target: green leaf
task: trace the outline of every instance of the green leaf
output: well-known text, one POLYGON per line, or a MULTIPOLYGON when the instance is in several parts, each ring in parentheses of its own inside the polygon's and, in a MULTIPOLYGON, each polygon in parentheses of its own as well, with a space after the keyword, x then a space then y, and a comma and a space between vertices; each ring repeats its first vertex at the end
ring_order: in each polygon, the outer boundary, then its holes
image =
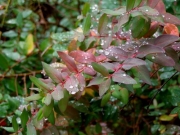
POLYGON ((66 109, 68 104, 69 98, 69 92, 66 90, 64 90, 64 98, 63 98, 59 101, 58 102, 58 106, 61 112, 64 112, 66 109))
POLYGON ((18 35, 14 30, 10 30, 5 32, 4 33, 3 31, 2 36, 12 38, 19 36, 18 35))
POLYGON ((37 135, 37 134, 35 127, 31 124, 33 123, 28 123, 27 126, 27 135, 37 135))
POLYGON ((111 85, 111 87, 110 88, 112 92, 113 90, 112 95, 112 96, 118 99, 121 99, 120 86, 118 85, 111 85))
POLYGON ((25 98, 25 100, 29 102, 30 101, 35 101, 41 99, 43 97, 39 94, 34 94, 30 96, 25 98))
POLYGON ((131 25, 132 23, 131 31, 132 29, 132 34, 133 38, 140 38, 144 36, 148 31, 150 27, 150 21, 146 19, 142 16, 138 16, 134 17, 132 22, 131 25))
POLYGON ((84 4, 82 11, 82 15, 85 16, 86 16, 86 15, 90 9, 90 2, 89 4, 88 2, 84 4))
POLYGON ((109 74, 108 70, 103 66, 97 63, 93 62, 91 64, 94 70, 95 70, 100 73, 104 76, 107 77, 109 74))
POLYGON ((140 4, 142 0, 127 0, 126 6, 126 10, 129 11, 140 5, 140 4))
POLYGON ((19 131, 18 130, 18 126, 19 128, 16 118, 18 117, 14 116, 13 115, 12 121, 12 125, 15 132, 19 131))
POLYGON ((24 109, 20 117, 21 121, 22 128, 24 128, 26 126, 28 119, 29 121, 28 112, 25 110, 27 109, 24 109))
POLYGON ((159 120, 164 121, 171 121, 174 117, 173 116, 165 115, 161 115, 159 118, 159 120))
POLYGON ((42 119, 43 117, 43 108, 39 108, 41 109, 38 111, 36 116, 38 121, 42 119))
POLYGON ((58 83, 62 81, 63 80, 61 75, 59 71, 56 71, 58 70, 54 68, 43 62, 42 63, 43 67, 46 73, 54 82, 58 83))
POLYGON ((23 19, 22 12, 20 11, 17 16, 16 19, 16 25, 21 28, 23 25, 23 19))
POLYGON ((95 127, 97 133, 102 133, 102 128, 100 124, 98 122, 95 127))
POLYGON ((129 93, 127 89, 126 88, 122 88, 120 91, 121 95, 121 99, 124 104, 127 104, 129 100, 129 93))
POLYGON ((101 102, 101 106, 105 106, 109 100, 111 95, 111 92, 109 92, 105 94, 102 98, 101 102))
POLYGON ((45 118, 49 117, 49 116, 51 113, 53 109, 54 105, 54 100, 51 100, 51 103, 48 105, 44 105, 43 108, 42 112, 43 110, 43 115, 45 118))
POLYGON ((1 128, 9 132, 15 132, 13 127, 0 127, 1 128))
POLYGON ((105 33, 107 31, 106 27, 107 29, 108 19, 108 18, 106 14, 104 14, 100 17, 98 27, 98 33, 101 34, 105 33))
POLYGON ((53 126, 55 124, 55 120, 54 111, 52 109, 51 115, 48 116, 48 120, 53 126))
POLYGON ((102 12, 109 15, 116 16, 124 14, 126 12, 126 8, 124 7, 121 8, 117 10, 113 10, 115 11, 108 9, 102 9, 102 11, 100 12, 102 12))
POLYGON ((109 88, 111 83, 111 79, 110 78, 106 80, 99 85, 99 94, 100 96, 104 95, 104 94, 109 88))
POLYGON ((9 67, 9 63, 6 57, 2 54, 0 54, 0 66, 1 64, 0 69, 4 70, 8 68, 9 67))
POLYGON ((45 96, 44 103, 47 105, 49 105, 51 102, 52 97, 50 93, 47 93, 46 98, 45 96))
POLYGON ((49 91, 50 89, 48 85, 41 81, 37 78, 33 76, 30 76, 30 80, 39 88, 42 90, 49 91))
POLYGON ((91 15, 89 14, 88 13, 84 21, 83 26, 83 32, 84 34, 88 34, 89 31, 91 26, 91 15))

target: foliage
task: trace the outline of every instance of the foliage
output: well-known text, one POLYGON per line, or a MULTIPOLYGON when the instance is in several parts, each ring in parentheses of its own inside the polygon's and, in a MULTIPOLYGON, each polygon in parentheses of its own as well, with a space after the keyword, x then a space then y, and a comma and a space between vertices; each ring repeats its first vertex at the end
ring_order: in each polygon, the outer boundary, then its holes
POLYGON ((180 41, 178 28, 175 26, 180 24, 180 20, 175 16, 166 12, 163 1, 149 0, 145 1, 139 0, 127 0, 126 3, 117 1, 115 5, 119 3, 122 7, 105 7, 106 3, 88 2, 80 1, 72 2, 72 7, 65 4, 61 1, 51 1, 52 6, 43 1, 32 2, 18 1, 13 3, 12 10, 6 10, 9 5, 5 5, 3 12, 11 12, 14 14, 9 14, 2 13, 2 28, 6 28, 2 32, 2 45, 0 57, 1 71, 3 80, 1 89, 4 90, 1 104, 2 112, 1 117, 8 117, 9 123, 3 125, 2 129, 19 135, 24 134, 39 134, 43 135, 50 134, 77 134, 81 135, 86 134, 148 134, 175 134, 180 132, 179 127, 176 122, 179 116, 179 106, 180 100, 179 95, 179 70, 180 72, 179 57, 180 41), (74 12, 63 9, 60 11, 72 18, 74 17, 73 21, 68 21, 66 17, 62 16, 56 11, 61 8, 56 5, 57 3, 65 8, 75 10, 74 12), (18 5, 36 8, 39 9, 25 9, 21 8, 15 9, 18 5), (38 75, 41 65, 42 60, 43 76, 38 75), (52 9, 49 17, 45 12, 46 8, 52 9), (13 98, 10 98, 9 93, 17 95, 13 98), (54 58, 55 63, 47 64, 54 58), (73 5, 78 5, 77 10, 73 8, 73 5), (34 83, 35 87, 31 85, 30 80, 34 83), (32 91, 27 90, 30 86, 32 91), (22 86, 24 83, 24 93, 22 86), (31 94, 25 98, 22 97, 31 94), (83 7, 80 2, 84 3, 83 7))

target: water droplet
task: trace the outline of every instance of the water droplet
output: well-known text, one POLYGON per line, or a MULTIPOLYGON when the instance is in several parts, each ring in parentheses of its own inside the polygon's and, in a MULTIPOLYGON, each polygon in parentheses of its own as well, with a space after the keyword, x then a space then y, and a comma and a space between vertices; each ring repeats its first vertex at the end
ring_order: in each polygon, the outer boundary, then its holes
POLYGON ((77 92, 73 91, 69 93, 74 94, 77 92))
POLYGON ((148 9, 144 10, 147 12, 148 12, 148 9))
POLYGON ((89 58, 85 57, 86 60, 89 58))
POLYGON ((124 76, 126 76, 125 72, 123 75, 124 76))
POLYGON ((105 55, 109 55, 109 52, 107 51, 105 51, 105 55))
POLYGON ((71 89, 75 87, 71 85, 69 88, 71 88, 71 89))
POLYGON ((115 56, 116 59, 118 59, 118 56, 115 56))
POLYGON ((152 56, 152 59, 155 59, 155 56, 152 56))
POLYGON ((99 53, 103 53, 103 50, 99 50, 99 53))

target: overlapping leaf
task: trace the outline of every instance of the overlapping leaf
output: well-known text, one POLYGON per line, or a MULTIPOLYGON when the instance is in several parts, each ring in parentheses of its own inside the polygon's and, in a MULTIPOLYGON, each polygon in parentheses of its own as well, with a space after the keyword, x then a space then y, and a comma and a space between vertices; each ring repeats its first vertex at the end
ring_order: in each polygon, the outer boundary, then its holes
POLYGON ((133 67, 142 65, 146 65, 146 62, 140 59, 136 58, 128 58, 130 59, 126 59, 123 63, 123 67, 122 65, 123 69, 128 70, 132 68, 133 67))

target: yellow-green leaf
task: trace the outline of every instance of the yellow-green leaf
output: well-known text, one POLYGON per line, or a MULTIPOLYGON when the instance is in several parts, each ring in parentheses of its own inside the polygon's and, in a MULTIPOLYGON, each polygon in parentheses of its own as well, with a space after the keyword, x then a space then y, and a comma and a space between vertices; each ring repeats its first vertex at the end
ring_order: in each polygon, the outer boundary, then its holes
POLYGON ((35 47, 34 43, 33 36, 32 34, 28 34, 28 35, 25 42, 25 51, 26 55, 27 55, 31 54, 35 47))

